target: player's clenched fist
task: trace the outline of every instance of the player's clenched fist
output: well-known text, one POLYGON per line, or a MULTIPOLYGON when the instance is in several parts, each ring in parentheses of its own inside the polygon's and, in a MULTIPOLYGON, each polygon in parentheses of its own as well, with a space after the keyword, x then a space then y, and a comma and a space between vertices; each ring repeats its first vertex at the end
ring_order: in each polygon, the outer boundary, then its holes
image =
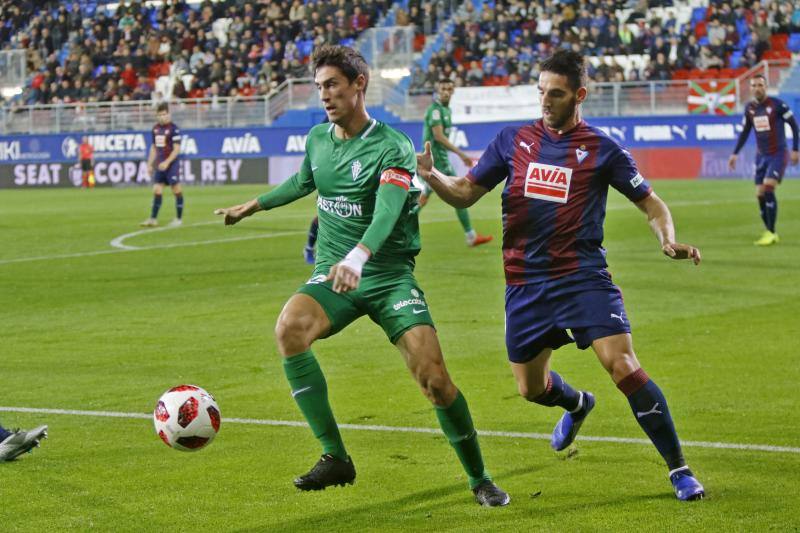
POLYGON ((360 244, 351 250, 344 259, 332 267, 325 281, 332 281, 332 289, 337 293, 345 292, 357 289, 359 285, 364 264, 368 261, 371 254, 367 248, 360 244))
POLYGON ((342 263, 338 263, 332 267, 328 275, 327 280, 332 280, 332 289, 337 293, 342 293, 357 289, 360 283, 361 275, 342 263))

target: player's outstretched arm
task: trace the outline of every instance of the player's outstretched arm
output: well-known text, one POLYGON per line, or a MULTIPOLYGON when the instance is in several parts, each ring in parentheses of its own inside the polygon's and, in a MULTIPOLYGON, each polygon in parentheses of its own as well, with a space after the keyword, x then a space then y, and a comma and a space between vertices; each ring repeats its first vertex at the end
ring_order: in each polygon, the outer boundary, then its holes
POLYGON ((226 208, 215 209, 214 214, 224 216, 224 225, 233 225, 237 223, 241 220, 257 212, 262 210, 257 199, 250 200, 252 201, 226 208))
POLYGON ((661 245, 664 254, 673 259, 691 259, 695 265, 700 264, 701 256, 698 249, 690 245, 675 242, 675 234, 673 221, 668 206, 654 193, 636 203, 637 207, 647 215, 649 225, 661 245))
POLYGON ((224 216, 225 225, 232 225, 249 216, 261 210, 268 210, 288 204, 311 193, 315 188, 312 178, 303 178, 303 171, 293 175, 274 189, 248 202, 227 208, 216 209, 213 213, 224 216))
POLYGON ((454 177, 445 175, 435 168, 430 143, 425 142, 425 151, 421 154, 417 154, 417 172, 445 202, 456 208, 467 208, 477 202, 489 190, 463 177, 454 177))

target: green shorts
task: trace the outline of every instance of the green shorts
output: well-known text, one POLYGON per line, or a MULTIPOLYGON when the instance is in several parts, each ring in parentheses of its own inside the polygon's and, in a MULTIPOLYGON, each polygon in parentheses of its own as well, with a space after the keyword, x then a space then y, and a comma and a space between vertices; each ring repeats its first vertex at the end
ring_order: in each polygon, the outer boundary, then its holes
POLYGON ((411 272, 389 272, 367 275, 361 278, 358 290, 342 293, 335 293, 332 289, 332 281, 324 282, 325 273, 315 271, 311 279, 296 292, 308 295, 318 302, 325 312, 331 323, 331 328, 326 336, 332 336, 363 315, 367 315, 382 328, 393 345, 404 333, 417 325, 427 325, 434 326, 423 292, 411 272))

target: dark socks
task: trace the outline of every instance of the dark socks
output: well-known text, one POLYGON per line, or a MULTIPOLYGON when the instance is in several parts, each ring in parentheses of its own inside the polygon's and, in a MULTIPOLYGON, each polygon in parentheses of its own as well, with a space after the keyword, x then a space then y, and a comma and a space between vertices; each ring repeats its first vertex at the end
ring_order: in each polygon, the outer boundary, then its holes
POLYGON ((177 220, 182 218, 184 204, 184 198, 181 192, 175 195, 176 215, 177 220))
POLYGON ((156 219, 162 203, 162 195, 158 194, 154 194, 153 199, 151 213, 151 218, 156 219))
POLYGON ((545 391, 534 399, 532 401, 538 404, 550 407, 557 406, 561 407, 569 411, 575 411, 579 406, 581 399, 581 393, 577 391, 564 381, 562 377, 554 371, 550 371, 547 384, 545 391))
POLYGON ((767 229, 771 232, 775 232, 778 208, 777 201, 775 194, 774 187, 764 185, 764 200, 765 222, 767 229))
POLYGON ((641 427, 648 436, 664 459, 671 471, 686 466, 679 440, 664 395, 658 386, 651 380, 644 370, 640 368, 619 382, 617 386, 627 397, 633 413, 641 427))
POLYGON ((765 201, 764 195, 758 195, 758 199, 760 214, 762 220, 766 228, 770 227, 769 226, 766 214, 765 201))

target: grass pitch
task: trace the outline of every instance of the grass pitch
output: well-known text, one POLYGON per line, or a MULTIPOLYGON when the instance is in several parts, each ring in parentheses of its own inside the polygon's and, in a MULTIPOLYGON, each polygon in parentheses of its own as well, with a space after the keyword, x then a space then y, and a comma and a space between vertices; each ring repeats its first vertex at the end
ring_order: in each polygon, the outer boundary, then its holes
MULTIPOLYGON (((705 502, 676 502, 659 456, 650 445, 579 439, 569 453, 554 454, 543 439, 483 435, 482 445, 490 471, 513 500, 506 509, 482 509, 474 503, 454 453, 440 434, 365 430, 369 424, 402 428, 437 428, 434 413, 407 373, 397 351, 366 317, 314 348, 327 377, 332 403, 347 445, 359 472, 355 486, 310 494, 296 492, 290 481, 314 463, 320 451, 308 428, 225 422, 211 447, 193 455, 170 450, 155 436, 150 419, 0 411, 4 426, 50 425, 50 438, 33 454, 0 466, 0 528, 4 531, 103 531, 502 530, 797 530, 800 526, 800 428, 796 413, 800 369, 794 349, 800 322, 800 182, 788 181, 778 190, 780 245, 760 250, 751 243, 762 232, 751 183, 743 181, 655 182, 656 191, 671 205, 680 240, 700 246, 704 258, 700 268, 664 259, 640 212, 612 190, 605 234, 611 271, 624 292, 639 360, 665 392, 683 441, 786 447, 784 451, 686 446, 684 454, 709 493, 705 502)), ((301 258, 313 197, 226 229, 211 210, 249 199, 261 191, 251 186, 187 189, 185 225, 180 228, 131 234, 149 211, 150 193, 144 189, 5 191, 0 194, 0 406, 148 414, 161 392, 178 383, 197 383, 215 394, 224 417, 300 422, 274 346, 273 324, 284 302, 311 273, 301 258)), ((467 250, 453 211, 436 198, 422 213, 423 250, 416 270, 438 327, 449 370, 467 398, 479 431, 549 433, 561 413, 519 399, 504 355, 499 196, 494 192, 471 210, 476 229, 496 235, 493 244, 467 250)), ((644 438, 626 403, 591 353, 565 346, 554 358, 554 367, 574 386, 595 392, 599 404, 580 433, 588 437, 644 438)), ((167 192, 160 220, 172 219, 173 201, 167 192)))

